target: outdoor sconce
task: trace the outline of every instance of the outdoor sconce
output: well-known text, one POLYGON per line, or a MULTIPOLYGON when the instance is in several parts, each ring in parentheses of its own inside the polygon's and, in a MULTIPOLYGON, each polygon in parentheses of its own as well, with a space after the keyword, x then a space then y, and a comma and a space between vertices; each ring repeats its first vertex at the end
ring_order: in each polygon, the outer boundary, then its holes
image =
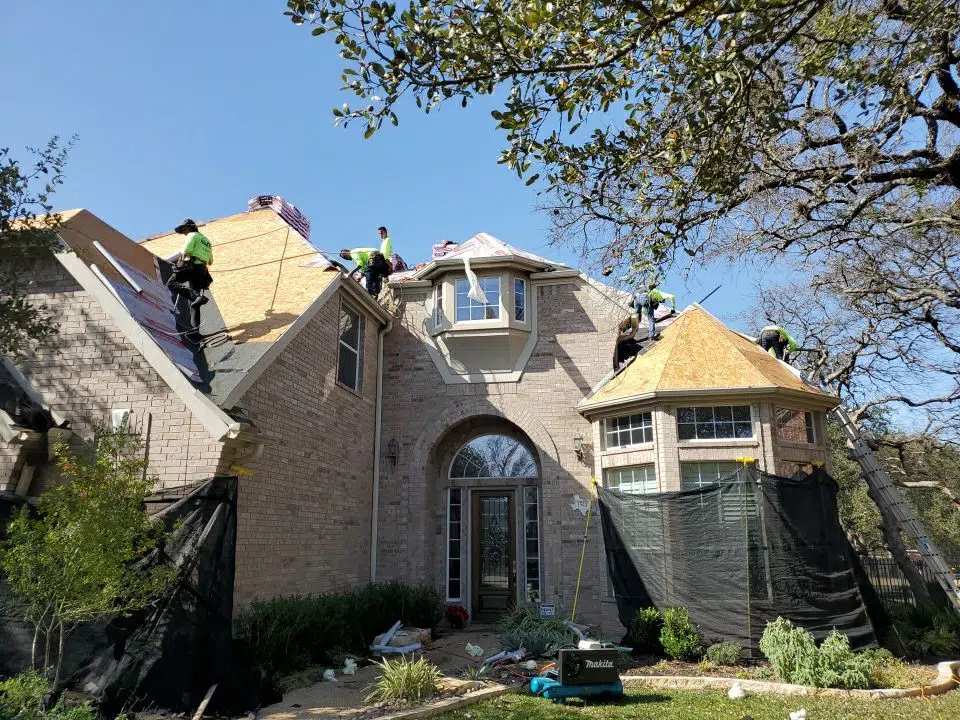
POLYGON ((583 460, 584 456, 583 451, 583 437, 578 434, 573 439, 574 446, 574 450, 579 460, 583 460))
POLYGON ((396 439, 392 439, 388 444, 387 449, 387 456, 391 461, 394 466, 396 466, 398 459, 399 451, 399 447, 398 443, 396 439))

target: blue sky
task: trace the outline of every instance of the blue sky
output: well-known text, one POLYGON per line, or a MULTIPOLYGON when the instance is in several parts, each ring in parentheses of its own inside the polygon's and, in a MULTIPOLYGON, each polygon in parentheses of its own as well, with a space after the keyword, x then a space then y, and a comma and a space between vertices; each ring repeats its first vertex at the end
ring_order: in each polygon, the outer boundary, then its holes
MULTIPOLYGON (((328 251, 374 242, 378 224, 389 226, 396 250, 410 263, 429 258, 430 245, 446 238, 459 242, 482 230, 514 245, 589 270, 569 249, 547 247, 548 218, 535 211, 536 194, 496 161, 504 141, 486 107, 452 105, 429 117, 412 109, 400 115, 400 124, 364 141, 361 127, 334 128, 331 108, 356 98, 340 91, 340 60, 326 39, 314 38, 283 16, 284 1, 190 2, 183 0, 137 3, 101 0, 37 2, 0 0, 0 64, 13 69, 0 114, 0 143, 22 158, 24 145, 42 146, 51 135, 80 135, 55 205, 62 209, 84 206, 134 239, 170 229, 187 215, 201 221, 244 211, 247 199, 258 194, 281 194, 311 219, 313 244, 328 251)), ((679 306, 698 300, 723 282, 706 307, 734 325, 753 292, 754 273, 747 269, 717 268, 698 273, 687 283, 670 276, 663 287, 676 293, 679 306)))

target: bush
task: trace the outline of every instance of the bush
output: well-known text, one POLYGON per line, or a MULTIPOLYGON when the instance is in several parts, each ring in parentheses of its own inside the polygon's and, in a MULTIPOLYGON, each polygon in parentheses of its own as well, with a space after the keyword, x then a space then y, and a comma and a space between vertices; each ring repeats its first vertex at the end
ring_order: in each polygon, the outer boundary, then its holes
POLYGON ((443 602, 439 593, 425 586, 412 587, 398 583, 378 583, 351 592, 311 596, 289 596, 252 604, 239 620, 240 633, 261 668, 279 673, 297 672, 311 665, 329 662, 333 653, 364 653, 375 637, 400 620, 407 625, 435 629, 443 615, 443 602))
POLYGON ((574 631, 557 618, 542 618, 532 609, 515 607, 501 620, 501 640, 505 649, 511 650, 523 647, 531 657, 543 656, 553 649, 575 643, 577 637, 574 631))
POLYGON ((44 697, 50 690, 49 684, 45 676, 34 671, 29 671, 0 682, 0 720, 99 720, 98 713, 90 703, 68 704, 63 697, 48 711, 43 708, 44 697))
POLYGON ((381 663, 382 673, 374 684, 372 693, 367 697, 367 702, 402 701, 419 702, 437 693, 441 675, 438 668, 423 658, 415 660, 402 657, 396 660, 385 660, 381 663))
POLYGON ((960 654, 960 616, 949 610, 944 610, 934 613, 930 613, 920 608, 909 605, 901 605, 889 611, 895 631, 892 640, 896 640, 905 652, 922 656, 936 656, 942 658, 952 658, 960 654))
POLYGON ((627 636, 627 643, 632 647, 634 654, 647 654, 660 656, 663 652, 663 647, 660 640, 660 636, 663 625, 663 615, 654 607, 639 608, 633 618, 627 636))
POLYGON ((685 608, 669 608, 663 612, 663 627, 660 634, 660 641, 667 657, 674 660, 689 661, 700 659, 702 653, 702 647, 696 630, 693 625, 685 608))
POLYGON ((712 664, 719 665, 732 666, 740 663, 742 650, 738 643, 732 642, 722 642, 711 645, 706 652, 706 657, 712 664))
POLYGON ((795 627, 788 620, 778 618, 768 624, 759 643, 760 649, 769 660, 780 679, 785 682, 817 687, 858 688, 868 688, 870 684, 871 656, 851 651, 848 637, 833 630, 818 649, 813 635, 802 628, 795 627))

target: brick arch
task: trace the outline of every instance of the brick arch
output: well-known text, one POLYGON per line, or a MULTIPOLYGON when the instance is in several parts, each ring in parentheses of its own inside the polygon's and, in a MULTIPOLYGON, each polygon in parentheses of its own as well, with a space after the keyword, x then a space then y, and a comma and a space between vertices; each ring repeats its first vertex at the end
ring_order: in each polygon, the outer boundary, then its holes
POLYGON ((501 398, 477 397, 463 400, 442 412, 423 429, 414 446, 412 457, 416 459, 415 464, 419 470, 426 472, 432 454, 438 447, 450 429, 471 418, 480 416, 500 418, 514 425, 527 435, 540 456, 541 473, 548 459, 559 466, 559 453, 554 441, 542 423, 529 413, 521 403, 501 398))

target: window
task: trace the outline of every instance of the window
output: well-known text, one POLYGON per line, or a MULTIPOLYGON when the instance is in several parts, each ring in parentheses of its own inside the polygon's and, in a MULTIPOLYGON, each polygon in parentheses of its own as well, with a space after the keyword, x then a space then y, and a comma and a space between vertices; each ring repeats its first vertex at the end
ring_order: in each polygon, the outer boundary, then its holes
POLYGON ((733 461, 708 461, 700 462, 681 463, 681 491, 692 490, 717 482, 721 477, 725 477, 737 471, 737 463, 733 461))
POLYGON ((639 413, 605 420, 605 439, 607 448, 616 448, 653 442, 652 421, 652 413, 639 413))
POLYGON ((357 392, 361 390, 362 370, 361 359, 362 321, 361 316, 344 305, 340 307, 338 380, 341 384, 357 392))
POLYGON ((526 311, 525 292, 525 281, 516 277, 514 280, 514 309, 515 319, 520 322, 525 322, 526 311))
POLYGON ((777 435, 781 439, 793 442, 815 444, 816 437, 812 412, 802 411, 784 408, 776 408, 777 435))
POLYGON ((753 439, 753 428, 750 405, 735 406, 678 408, 678 434, 680 440, 729 439, 753 439))
POLYGON ((479 285, 486 297, 487 304, 479 303, 468 295, 470 288, 468 279, 458 279, 455 283, 456 307, 456 322, 499 319, 500 301, 500 276, 478 278, 479 285))
POLYGON ((615 490, 627 494, 652 494, 658 491, 654 464, 647 464, 606 469, 604 473, 605 485, 608 489, 615 490))
POLYGON ((443 305, 443 285, 439 283, 434 288, 434 326, 437 330, 442 327, 444 318, 443 305))
POLYGON ((536 463, 530 451, 516 439, 501 435, 484 435, 470 441, 459 450, 451 465, 450 478, 520 478, 537 477, 536 463))
POLYGON ((448 488, 448 511, 447 515, 448 529, 447 560, 447 601, 461 601, 461 540, 462 518, 462 490, 458 488, 448 488))
POLYGON ((525 565, 526 598, 529 603, 540 603, 540 587, 539 524, 539 510, 538 489, 534 487, 523 487, 524 511, 525 565))

